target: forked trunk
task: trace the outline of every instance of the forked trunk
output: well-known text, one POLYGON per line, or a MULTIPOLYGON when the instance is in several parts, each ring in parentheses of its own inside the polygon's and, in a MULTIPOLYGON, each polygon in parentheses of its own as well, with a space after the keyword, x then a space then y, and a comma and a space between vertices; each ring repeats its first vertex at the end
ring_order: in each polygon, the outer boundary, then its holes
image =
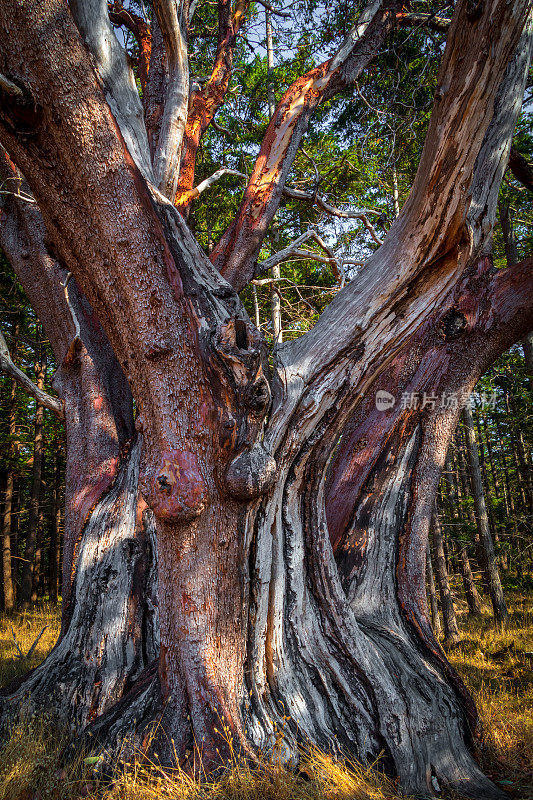
MULTIPOLYGON (((311 741, 331 750, 345 750, 366 762, 384 751, 386 765, 399 776, 404 792, 434 795, 436 782, 473 797, 493 798, 501 794, 479 770, 468 748, 477 725, 474 706, 435 638, 428 617, 425 578, 428 531, 442 464, 462 406, 482 372, 505 348, 532 328, 531 261, 494 274, 489 257, 483 256, 529 62, 531 32, 528 2, 458 2, 441 66, 433 114, 412 192, 384 241, 357 278, 341 290, 310 332, 276 349, 270 388, 260 335, 248 319, 236 293, 255 274, 258 255, 312 108, 353 82, 382 43, 392 23, 391 8, 371 3, 338 53, 291 86, 273 118, 235 222, 207 260, 178 211, 153 186, 147 146, 132 104, 123 104, 101 57, 98 41, 88 37, 85 5, 16 0, 2 26, 18 25, 17 47, 3 35, 4 61, 24 87, 0 120, 1 138, 30 183, 54 247, 100 318, 138 404, 137 427, 144 437, 139 486, 156 519, 161 640, 158 669, 161 697, 147 673, 92 728, 113 745, 129 730, 145 745, 149 720, 159 722, 154 747, 162 760, 184 759, 196 743, 207 769, 226 757, 229 735, 244 753, 276 747, 294 764, 302 744, 311 741), (57 79, 58 64, 76 63, 76 72, 57 79), (113 101, 113 113, 95 77, 95 68, 113 101), (32 136, 15 134, 22 123, 32 136)), ((116 491, 130 483, 117 477, 116 491)))

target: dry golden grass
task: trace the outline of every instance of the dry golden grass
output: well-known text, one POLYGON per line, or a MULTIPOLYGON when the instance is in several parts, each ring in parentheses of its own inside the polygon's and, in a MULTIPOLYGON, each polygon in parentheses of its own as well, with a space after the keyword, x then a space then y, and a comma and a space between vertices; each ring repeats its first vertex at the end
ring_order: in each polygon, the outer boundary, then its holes
MULTIPOLYGON (((44 718, 23 718, 13 730, 10 740, 0 753, 0 800, 77 800, 83 798, 109 800, 224 800, 390 800, 397 797, 394 784, 375 769, 365 769, 353 762, 336 760, 317 750, 304 753, 299 773, 288 771, 275 756, 253 767, 237 758, 217 780, 196 780, 180 769, 168 775, 139 761, 127 774, 118 776, 113 785, 102 787, 92 778, 93 766, 84 762, 83 753, 64 769, 59 758, 67 739, 44 718)), ((448 655, 474 694, 487 732, 487 746, 480 756, 485 770, 515 797, 533 799, 533 654, 533 603, 533 597, 514 592, 510 597, 512 623, 505 632, 494 628, 488 605, 481 619, 469 620, 460 601, 462 643, 448 655)), ((0 617, 0 683, 5 683, 39 662, 52 647, 58 630, 57 611, 44 605, 36 610, 15 615, 12 622, 20 648, 26 653, 44 625, 49 625, 28 664, 17 658, 9 620, 0 617)))

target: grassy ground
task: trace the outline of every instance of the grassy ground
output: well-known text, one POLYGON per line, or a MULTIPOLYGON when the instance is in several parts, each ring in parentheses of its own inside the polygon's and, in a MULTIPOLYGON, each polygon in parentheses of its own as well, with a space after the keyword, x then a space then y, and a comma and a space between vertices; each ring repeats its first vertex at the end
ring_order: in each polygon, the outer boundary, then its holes
MULTIPOLYGON (((533 595, 516 591, 508 594, 512 622, 506 631, 495 630, 488 606, 479 620, 469 620, 459 601, 463 641, 449 656, 474 695, 486 728, 486 746, 479 756, 486 772, 514 797, 533 800, 533 595)), ((139 765, 128 775, 117 780, 113 786, 100 790, 98 796, 108 800, 239 800, 388 800, 397 797, 394 784, 383 778, 377 770, 363 770, 355 764, 335 762, 319 751, 306 754, 300 775, 289 772, 273 759, 252 770, 245 764, 235 762, 218 782, 197 782, 181 771, 169 776, 139 765)), ((92 779, 93 765, 84 761, 84 753, 64 770, 59 757, 67 739, 45 719, 22 719, 0 755, 0 800, 75 800, 97 797, 98 787, 92 779)), ((0 617, 0 685, 38 664, 52 647, 58 632, 58 615, 56 610, 45 605, 35 610, 18 614, 11 620, 0 617), (13 630, 21 650, 25 655, 44 626, 47 626, 30 659, 17 658, 18 652, 13 636, 13 630)))

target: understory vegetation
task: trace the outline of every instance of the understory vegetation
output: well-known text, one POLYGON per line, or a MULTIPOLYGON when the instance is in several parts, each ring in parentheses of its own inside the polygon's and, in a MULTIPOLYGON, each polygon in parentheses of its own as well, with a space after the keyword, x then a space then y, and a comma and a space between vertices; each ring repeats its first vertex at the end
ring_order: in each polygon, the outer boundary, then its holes
MULTIPOLYGON (((63 758, 68 735, 62 735, 49 719, 22 716, 0 753, 0 799, 5 800, 73 800, 98 797, 104 800, 155 800, 160 797, 175 800, 302 800, 386 800, 398 797, 395 784, 379 770, 379 762, 372 768, 363 768, 352 761, 336 759, 314 748, 304 754, 298 772, 291 771, 282 765, 276 754, 252 767, 237 756, 216 779, 195 778, 181 770, 164 773, 139 759, 128 772, 105 784, 95 779, 97 755, 82 751, 66 762, 63 758)), ((483 598, 481 617, 470 617, 457 579, 452 578, 452 588, 461 634, 460 644, 448 651, 449 659, 460 673, 475 698, 485 731, 485 742, 478 754, 485 772, 513 797, 528 800, 533 797, 533 598, 529 592, 506 587, 511 621, 505 629, 495 626, 489 601, 483 598)), ((59 608, 44 603, 30 610, 0 617, 0 680, 3 685, 41 662, 52 648, 60 626, 59 608), (45 625, 45 630, 29 659, 21 658, 15 640, 25 655, 45 625)), ((533 580, 533 575, 525 575, 524 583, 533 580)))

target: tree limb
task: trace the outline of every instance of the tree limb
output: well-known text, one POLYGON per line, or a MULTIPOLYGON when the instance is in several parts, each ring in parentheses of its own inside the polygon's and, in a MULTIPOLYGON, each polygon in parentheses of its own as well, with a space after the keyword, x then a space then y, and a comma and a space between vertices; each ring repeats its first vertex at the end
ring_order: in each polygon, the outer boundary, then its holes
POLYGON ((440 32, 446 32, 450 26, 451 20, 446 18, 436 16, 431 14, 398 12, 396 15, 396 22, 402 27, 425 27, 440 32))
POLYGON ((52 411, 59 419, 64 419, 63 403, 58 399, 53 397, 39 388, 25 373, 16 366, 12 360, 3 334, 0 331, 0 370, 15 380, 28 394, 36 399, 38 403, 52 411))
POLYGON ((235 288, 241 290, 254 275, 254 266, 264 237, 279 205, 284 185, 311 115, 318 105, 355 81, 363 69, 376 55, 393 23, 394 15, 390 8, 374 0, 366 6, 359 19, 332 58, 295 81, 284 94, 271 121, 236 218, 222 237, 211 256, 213 262, 235 288))
POLYGON ((139 49, 139 77, 142 91, 145 91, 147 80, 149 67, 151 48, 151 31, 149 23, 141 16, 135 13, 130 9, 125 9, 121 3, 117 1, 108 4, 108 8, 110 20, 115 25, 121 25, 127 28, 133 35, 137 41, 139 49))
MULTIPOLYGON (((224 101, 229 85, 231 74, 234 49, 237 35, 243 23, 249 0, 236 0, 234 11, 231 10, 231 0, 218 0, 218 43, 213 68, 209 79, 201 90, 194 92, 191 98, 185 131, 182 159, 175 200, 176 205, 186 217, 190 202, 193 197, 190 193, 193 189, 196 159, 199 143, 208 126, 214 121, 214 116, 224 101)), ((222 126, 215 126, 219 131, 222 126)))
POLYGON ((279 10, 270 5, 266 0, 257 0, 258 3, 271 13, 278 16, 285 18, 291 18, 291 13, 279 10))
POLYGON ((118 125, 131 156, 147 180, 153 180, 153 175, 146 131, 144 124, 142 107, 133 74, 128 64, 126 54, 116 37, 108 12, 107 0, 71 0, 69 5, 73 18, 84 41, 95 60, 98 73, 106 89, 107 100, 118 125))
POLYGON ((189 69, 185 11, 186 5, 181 1, 178 6, 175 0, 155 0, 154 8, 162 35, 166 53, 169 73, 166 88, 166 95, 157 145, 153 157, 155 184, 164 195, 172 200, 175 196, 179 172, 179 168, 189 100, 189 69))
POLYGON ((190 199, 193 199, 197 197, 202 193, 209 188, 226 175, 230 175, 247 179, 247 175, 234 169, 226 168, 221 168, 217 170, 210 176, 199 183, 190 193, 190 199))
MULTIPOLYGON (((493 226, 499 185, 505 169, 513 130, 520 109, 530 58, 533 35, 533 17, 527 0, 511 7, 494 0, 484 6, 481 17, 469 18, 470 8, 466 0, 462 0, 456 7, 441 67, 433 111, 420 163, 411 193, 380 248, 371 255, 357 281, 353 281, 338 293, 310 332, 283 347, 283 363, 294 365, 300 379, 307 380, 348 347, 372 327, 381 325, 390 326, 389 335, 400 341, 402 334, 420 315, 420 305, 438 303, 447 286, 455 280, 485 245, 493 226), (488 47, 489 58, 468 46, 474 32, 481 45, 488 47), (399 310, 393 325, 389 318, 391 297, 399 310), (418 295, 414 298, 409 290, 416 278, 418 295)), ((385 335, 380 328, 381 347, 385 335)))
POLYGON ((533 165, 515 147, 511 147, 509 162, 509 167, 516 179, 522 183, 530 192, 533 192, 533 165))
POLYGON ((344 275, 342 267, 335 255, 333 251, 314 230, 308 230, 295 240, 290 245, 274 254, 267 259, 258 263, 255 274, 260 275, 275 266, 294 257, 314 260, 331 265, 336 279, 340 285, 344 285, 344 275), (326 252, 327 256, 325 257, 306 249, 301 249, 300 245, 312 239, 326 252))
POLYGON ((383 241, 377 234, 374 227, 370 222, 367 215, 370 213, 380 214, 382 212, 368 211, 356 212, 339 209, 328 202, 322 196, 285 186, 283 190, 283 195, 290 198, 304 200, 314 202, 324 211, 329 214, 340 218, 361 220, 373 239, 377 244, 381 245, 383 241))

